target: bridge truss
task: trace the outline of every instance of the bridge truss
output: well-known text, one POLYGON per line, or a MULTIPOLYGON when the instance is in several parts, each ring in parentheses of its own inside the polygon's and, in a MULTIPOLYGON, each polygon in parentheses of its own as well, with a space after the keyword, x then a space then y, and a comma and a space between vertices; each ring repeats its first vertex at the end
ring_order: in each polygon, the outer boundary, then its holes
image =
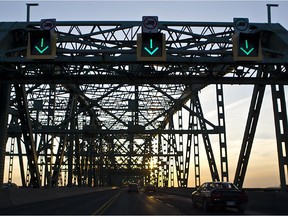
POLYGON ((233 23, 171 22, 159 22, 159 32, 166 34, 167 61, 136 61, 137 34, 141 32, 141 22, 128 21, 102 22, 88 21, 86 22, 57 22, 57 57, 52 60, 30 60, 26 58, 27 42, 27 31, 39 28, 40 23, 30 23, 12 22, 0 23, 0 75, 1 93, 0 116, 2 125, 8 125, 0 130, 1 144, 0 184, 3 182, 5 158, 8 165, 8 180, 11 182, 17 161, 23 186, 39 187, 44 186, 52 187, 66 185, 93 186, 118 185, 125 181, 141 180, 145 182, 153 182, 161 186, 171 186, 188 187, 188 177, 194 176, 194 185, 199 186, 201 181, 199 143, 203 141, 212 181, 233 181, 241 188, 243 184, 266 85, 271 85, 275 120, 281 188, 286 191, 288 137, 287 114, 284 87, 288 82, 287 65, 288 33, 280 24, 250 24, 250 31, 260 31, 262 35, 263 62, 234 62, 233 57, 232 37, 234 33, 233 23), (229 177, 227 148, 223 84, 255 85, 234 180, 229 177), (198 92, 209 85, 215 85, 217 106, 218 122, 214 123, 205 118, 198 92), (219 135, 219 142, 212 145, 210 137, 213 134, 219 135), (220 158, 215 158, 214 145, 218 145, 220 158))

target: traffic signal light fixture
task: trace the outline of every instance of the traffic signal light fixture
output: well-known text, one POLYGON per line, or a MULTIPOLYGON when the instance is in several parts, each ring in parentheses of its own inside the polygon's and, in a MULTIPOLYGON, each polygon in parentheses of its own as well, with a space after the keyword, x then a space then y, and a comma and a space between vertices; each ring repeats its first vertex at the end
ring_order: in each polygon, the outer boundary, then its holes
POLYGON ((56 55, 56 44, 57 38, 56 33, 52 30, 33 30, 35 31, 30 31, 28 34, 27 57, 29 59, 54 59, 56 55))
POLYGON ((262 55, 261 40, 261 36, 259 32, 255 33, 247 33, 239 32, 238 34, 234 34, 232 40, 233 38, 233 57, 234 61, 262 61, 262 55))
POLYGON ((142 33, 137 35, 137 60, 140 61, 166 61, 166 46, 165 35, 161 33, 142 33))

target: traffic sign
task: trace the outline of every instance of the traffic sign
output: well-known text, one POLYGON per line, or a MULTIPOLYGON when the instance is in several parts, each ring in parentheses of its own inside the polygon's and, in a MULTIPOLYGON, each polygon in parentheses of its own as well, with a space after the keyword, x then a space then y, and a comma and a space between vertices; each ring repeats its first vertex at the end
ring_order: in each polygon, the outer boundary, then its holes
POLYGON ((253 55, 252 52, 256 50, 253 44, 252 45, 251 47, 251 41, 247 39, 244 40, 245 45, 241 43, 240 45, 240 49, 242 52, 241 51, 239 55, 249 56, 253 55), (249 44, 250 42, 250 46, 249 44))
POLYGON ((152 34, 150 33, 142 33, 142 47, 143 49, 141 53, 142 56, 153 57, 158 56, 156 57, 162 56, 162 48, 161 50, 162 44, 162 37, 163 37, 161 33, 152 34))
POLYGON ((158 17, 156 16, 143 16, 142 19, 142 33, 157 33, 158 31, 158 17))
POLYGON ((54 59, 56 54, 56 43, 57 37, 56 39, 56 34, 54 31, 34 30, 35 31, 30 31, 28 34, 27 57, 29 59, 54 59))
POLYGON ((41 36, 41 42, 37 44, 39 45, 35 45, 35 49, 32 49, 32 52, 35 53, 35 50, 37 54, 42 54, 46 51, 49 50, 48 54, 51 54, 50 48, 51 50, 50 41, 50 37, 48 42, 48 40, 44 40, 47 38, 41 36))
POLYGON ((237 33, 241 32, 246 33, 250 32, 249 31, 249 19, 247 18, 235 18, 233 19, 234 25, 234 32, 237 33))
POLYGON ((40 24, 40 28, 43 30, 48 30, 46 31, 50 30, 54 30, 56 26, 56 19, 42 19, 40 24))
POLYGON ((261 61, 262 59, 261 37, 260 33, 242 33, 240 32, 239 34, 235 34, 233 37, 233 57, 235 61, 261 61))
POLYGON ((166 61, 166 46, 165 35, 161 33, 143 33, 137 35, 137 60, 140 61, 166 61))

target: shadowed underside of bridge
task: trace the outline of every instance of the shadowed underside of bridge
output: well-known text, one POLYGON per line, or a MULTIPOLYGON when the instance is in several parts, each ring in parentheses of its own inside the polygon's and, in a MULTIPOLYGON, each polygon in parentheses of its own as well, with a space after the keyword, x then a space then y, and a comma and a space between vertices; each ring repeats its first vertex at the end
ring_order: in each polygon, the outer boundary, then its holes
POLYGON ((57 49, 55 59, 41 60, 32 60, 26 58, 28 32, 39 28, 40 23, 30 23, 12 22, 0 23, 0 92, 1 96, 0 113, 1 122, 0 137, 1 158, 0 183, 3 182, 4 171, 8 173, 8 180, 11 181, 16 166, 18 166, 23 186, 39 187, 44 186, 52 187, 67 185, 92 186, 119 185, 128 181, 152 182, 160 186, 171 186, 188 187, 188 177, 194 176, 195 187, 200 185, 200 173, 199 142, 203 143, 211 175, 211 180, 233 181, 241 188, 243 184, 266 85, 271 86, 277 143, 281 188, 286 191, 288 137, 287 114, 284 87, 288 82, 287 65, 288 33, 280 24, 250 23, 250 32, 261 32, 263 61, 234 61, 232 38, 234 31, 233 23, 159 22, 159 31, 166 36, 167 61, 137 61, 137 34, 141 33, 141 22, 126 21, 90 22, 57 22, 57 49), (229 176, 227 144, 225 122, 225 109, 223 91, 223 84, 255 85, 253 93, 237 167, 234 179, 229 176), (218 120, 217 124, 204 117, 198 92, 209 85, 215 85, 218 120), (219 135, 219 142, 211 144, 210 135, 219 135), (8 170, 4 170, 5 159, 9 163, 8 170), (215 144, 220 153, 214 153, 215 144), (219 159, 213 155, 221 155, 219 159))

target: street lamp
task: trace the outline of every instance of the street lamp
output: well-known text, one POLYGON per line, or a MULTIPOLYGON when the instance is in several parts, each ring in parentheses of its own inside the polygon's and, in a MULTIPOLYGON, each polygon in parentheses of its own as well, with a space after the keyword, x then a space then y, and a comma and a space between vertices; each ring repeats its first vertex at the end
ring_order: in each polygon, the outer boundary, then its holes
POLYGON ((27 7, 27 25, 30 21, 30 7, 33 6, 37 6, 40 4, 36 3, 26 3, 27 7))
POLYGON ((268 22, 270 25, 271 21, 271 7, 277 7, 280 5, 276 4, 266 4, 267 8, 268 18, 268 22))

